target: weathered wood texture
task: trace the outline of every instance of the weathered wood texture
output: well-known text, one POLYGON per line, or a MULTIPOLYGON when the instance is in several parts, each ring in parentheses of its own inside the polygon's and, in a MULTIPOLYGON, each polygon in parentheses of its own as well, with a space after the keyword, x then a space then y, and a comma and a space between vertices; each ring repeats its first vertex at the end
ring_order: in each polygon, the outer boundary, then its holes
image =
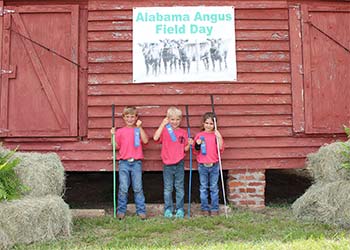
MULTIPOLYGON (((84 130, 87 136, 80 132, 81 138, 39 138, 35 140, 16 138, 7 141, 7 145, 14 147, 18 144, 23 151, 58 152, 67 171, 112 171, 112 149, 110 139, 111 115, 111 104, 116 103, 116 127, 123 126, 121 111, 125 105, 134 105, 138 107, 146 132, 151 137, 164 116, 168 106, 175 105, 185 111, 184 105, 189 105, 190 121, 192 127, 191 134, 199 132, 200 118, 203 113, 211 110, 209 93, 214 95, 219 128, 225 139, 226 149, 222 157, 224 169, 247 168, 259 169, 278 168, 299 168, 304 167, 306 155, 317 150, 322 145, 345 137, 333 136, 323 134, 308 136, 302 133, 304 129, 303 90, 303 80, 301 68, 302 61, 300 8, 298 4, 290 4, 286 1, 199 1, 201 5, 210 5, 235 6, 237 66, 238 74, 238 82, 160 83, 132 84, 132 8, 138 6, 197 6, 199 2, 191 2, 182 0, 172 1, 150 1, 90 0, 88 4, 87 22, 79 25, 87 27, 86 44, 87 53, 85 66, 89 66, 86 79, 87 88, 80 87, 79 94, 86 97, 87 106, 79 106, 82 111, 79 116, 79 131, 84 130)), ((149 171, 161 170, 160 146, 151 141, 145 148, 144 170, 149 171)))

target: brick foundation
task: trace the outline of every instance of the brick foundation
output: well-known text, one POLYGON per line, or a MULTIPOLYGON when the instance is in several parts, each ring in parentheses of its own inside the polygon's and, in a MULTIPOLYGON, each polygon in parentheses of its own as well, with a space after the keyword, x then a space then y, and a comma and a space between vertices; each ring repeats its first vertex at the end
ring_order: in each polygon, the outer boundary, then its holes
POLYGON ((227 185, 228 195, 227 193, 228 200, 231 204, 237 207, 247 207, 251 209, 261 209, 265 207, 265 170, 259 170, 247 169, 249 170, 242 169, 237 170, 229 170, 228 174, 227 185))

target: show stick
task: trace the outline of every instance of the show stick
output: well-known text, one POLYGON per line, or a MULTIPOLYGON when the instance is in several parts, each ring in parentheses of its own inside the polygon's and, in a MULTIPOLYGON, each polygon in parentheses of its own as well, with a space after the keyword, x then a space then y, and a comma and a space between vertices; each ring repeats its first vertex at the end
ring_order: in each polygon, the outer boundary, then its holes
MULTIPOLYGON (((216 136, 217 151, 219 160, 219 166, 221 179, 222 187, 223 197, 224 201, 225 213, 226 219, 227 217, 227 208, 226 197, 224 184, 223 173, 222 163, 221 158, 219 142, 219 138, 216 136)), ((213 95, 210 95, 211 99, 212 112, 214 113, 214 126, 216 132, 217 130, 217 124, 215 111, 214 104, 214 100, 213 95)))

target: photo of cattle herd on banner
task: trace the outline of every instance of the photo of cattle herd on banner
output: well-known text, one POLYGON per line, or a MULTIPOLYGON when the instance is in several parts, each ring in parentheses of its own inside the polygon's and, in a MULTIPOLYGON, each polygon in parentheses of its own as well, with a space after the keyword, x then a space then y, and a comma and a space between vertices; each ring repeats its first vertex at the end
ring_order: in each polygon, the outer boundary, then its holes
POLYGON ((220 71, 227 70, 228 66, 227 62, 228 48, 228 44, 223 39, 219 38, 220 39, 207 39, 207 41, 197 42, 192 42, 187 39, 186 40, 182 39, 177 40, 175 39, 169 39, 159 40, 159 42, 142 43, 138 44, 141 48, 144 59, 144 64, 146 75, 158 76, 162 74, 170 74, 174 73, 179 74, 200 73, 204 71, 220 71))
POLYGON ((154 82, 200 82, 237 81, 234 11, 232 6, 216 8, 212 7, 211 8, 203 7, 143 8, 133 8, 133 83, 154 82))

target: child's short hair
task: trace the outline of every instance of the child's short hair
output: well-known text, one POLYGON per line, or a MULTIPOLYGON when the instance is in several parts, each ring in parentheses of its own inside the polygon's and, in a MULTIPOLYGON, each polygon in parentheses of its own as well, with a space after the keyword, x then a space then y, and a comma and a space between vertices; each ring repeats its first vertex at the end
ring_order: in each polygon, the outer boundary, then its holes
POLYGON ((217 122, 217 119, 216 114, 212 112, 206 112, 202 117, 202 122, 200 128, 202 130, 204 130, 204 125, 203 125, 208 118, 209 120, 209 118, 213 120, 214 122, 214 118, 215 118, 217 122))
POLYGON ((167 111, 167 116, 168 118, 172 116, 176 116, 181 118, 182 116, 182 112, 181 110, 177 108, 172 106, 173 107, 169 107, 167 111))
POLYGON ((123 111, 122 116, 124 116, 130 114, 130 115, 134 115, 138 116, 138 112, 136 107, 134 106, 126 106, 123 111))

